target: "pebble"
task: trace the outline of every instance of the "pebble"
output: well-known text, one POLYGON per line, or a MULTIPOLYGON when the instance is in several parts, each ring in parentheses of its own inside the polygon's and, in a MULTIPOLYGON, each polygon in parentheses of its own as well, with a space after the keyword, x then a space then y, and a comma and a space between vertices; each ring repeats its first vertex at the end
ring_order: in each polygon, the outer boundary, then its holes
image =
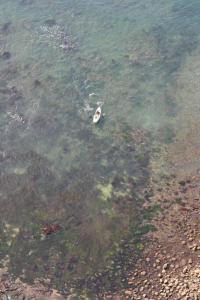
POLYGON ((192 260, 191 257, 188 261, 189 264, 192 264, 192 260))
POLYGON ((146 259, 147 262, 150 262, 150 258, 148 256, 146 259))
POLYGON ((173 262, 174 262, 178 259, 175 257, 174 257, 170 260, 173 262))
POLYGON ((187 266, 183 268, 183 272, 184 274, 188 272, 188 267, 187 266))
POLYGON ((160 264, 160 260, 158 259, 156 259, 156 263, 159 264, 160 264))
POLYGON ((169 263, 165 263, 163 266, 163 270, 167 270, 169 267, 169 263))
POLYGON ((132 295, 132 291, 126 290, 125 293, 126 296, 131 296, 132 295))
POLYGON ((178 269, 179 267, 178 263, 176 266, 175 264, 175 269, 178 269))
POLYGON ((164 283, 167 284, 168 282, 167 278, 166 280, 165 278, 164 283))
POLYGON ((181 266, 185 266, 187 263, 187 262, 185 258, 183 258, 180 263, 181 266))
POLYGON ((143 276, 147 275, 146 274, 146 271, 142 271, 141 274, 143 276))
POLYGON ((193 249, 191 250, 196 251, 197 249, 197 245, 195 245, 197 244, 193 245, 193 249))

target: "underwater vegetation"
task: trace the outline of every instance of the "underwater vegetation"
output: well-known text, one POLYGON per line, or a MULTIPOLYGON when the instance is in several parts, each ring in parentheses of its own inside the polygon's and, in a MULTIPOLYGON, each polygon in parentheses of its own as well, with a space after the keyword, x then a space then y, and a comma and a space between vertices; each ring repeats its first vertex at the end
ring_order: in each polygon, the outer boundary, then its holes
MULTIPOLYGON (((2 196, 2 212, 6 218, 9 226, 17 226, 18 230, 15 236, 7 232, 6 237, 1 237, 1 256, 9 255, 9 260, 4 263, 14 274, 31 281, 36 276, 44 278, 46 273, 54 286, 60 289, 66 280, 79 286, 87 288, 91 285, 94 289, 99 285, 91 279, 92 274, 108 265, 116 251, 111 249, 115 243, 129 234, 129 227, 131 223, 135 223, 137 212, 135 208, 137 193, 140 189, 138 181, 143 181, 146 175, 140 174, 137 180, 124 173, 121 163, 113 165, 113 170, 109 172, 103 182, 110 180, 109 184, 98 182, 97 164, 89 169, 80 171, 72 170, 60 180, 52 171, 50 162, 33 151, 16 153, 16 151, 5 154, 2 165, 7 161, 12 168, 9 173, 1 172, 0 180, 2 196), (17 166, 17 163, 23 161, 23 165, 17 166), (121 173, 115 173, 116 167, 121 173), (87 272, 87 278, 81 275, 87 272), (16 162, 16 167, 12 166, 16 162), (20 214, 15 213, 20 210, 20 214), (74 178, 69 174, 73 174, 74 178)), ((125 139, 134 144, 133 134, 117 133, 121 136, 120 143, 125 139)), ((111 147, 112 160, 123 158, 123 146, 120 154, 111 147)), ((141 167, 137 166, 137 170, 145 168, 144 161, 141 167)), ((130 152, 131 157, 135 151, 134 147, 130 152)), ((126 168, 126 172, 130 170, 130 175, 133 168, 126 168)), ((102 173, 100 165, 98 172, 102 173)), ((138 139, 138 132, 134 135, 138 139)), ((92 151, 89 155, 96 155, 92 151)), ((146 159, 146 168, 149 163, 146 159)), ((105 155, 109 158, 109 152, 105 155)))

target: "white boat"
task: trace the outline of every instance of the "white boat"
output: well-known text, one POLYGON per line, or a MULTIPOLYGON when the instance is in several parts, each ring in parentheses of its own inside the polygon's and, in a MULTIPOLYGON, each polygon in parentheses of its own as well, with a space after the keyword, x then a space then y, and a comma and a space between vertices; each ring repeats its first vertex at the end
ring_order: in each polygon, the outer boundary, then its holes
POLYGON ((95 112, 95 113, 93 117, 93 123, 98 123, 101 117, 102 111, 101 112, 101 107, 98 107, 95 112))

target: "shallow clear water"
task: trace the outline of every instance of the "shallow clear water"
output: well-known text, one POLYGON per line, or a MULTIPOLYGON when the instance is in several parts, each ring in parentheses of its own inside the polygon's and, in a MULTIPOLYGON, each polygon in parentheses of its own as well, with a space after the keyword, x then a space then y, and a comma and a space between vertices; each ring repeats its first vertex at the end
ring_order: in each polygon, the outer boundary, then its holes
POLYGON ((199 47, 199 14, 200 6, 198 0, 187 1, 91 0, 59 0, 55 1, 23 0, 1 0, 0 7, 0 163, 1 238, 0 253, 3 265, 7 265, 11 273, 22 276, 24 280, 31 281, 38 277, 51 279, 52 285, 63 290, 68 282, 84 279, 95 272, 104 270, 120 248, 120 243, 128 239, 133 250, 135 245, 134 234, 143 217, 142 205, 144 201, 142 190, 146 186, 151 175, 149 162, 159 147, 173 142, 176 117, 181 108, 176 102, 176 75, 184 65, 186 57, 199 47), (97 126, 92 125, 92 116, 97 105, 101 101, 104 116, 97 126), (63 229, 45 238, 41 231, 48 224, 59 224, 63 229))

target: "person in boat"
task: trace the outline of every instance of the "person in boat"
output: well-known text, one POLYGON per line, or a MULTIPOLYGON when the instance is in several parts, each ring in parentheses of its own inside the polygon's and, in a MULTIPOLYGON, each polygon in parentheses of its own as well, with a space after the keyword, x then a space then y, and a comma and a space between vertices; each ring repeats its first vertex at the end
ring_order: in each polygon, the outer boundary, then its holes
POLYGON ((98 111, 97 110, 96 115, 100 115, 100 112, 98 111))

